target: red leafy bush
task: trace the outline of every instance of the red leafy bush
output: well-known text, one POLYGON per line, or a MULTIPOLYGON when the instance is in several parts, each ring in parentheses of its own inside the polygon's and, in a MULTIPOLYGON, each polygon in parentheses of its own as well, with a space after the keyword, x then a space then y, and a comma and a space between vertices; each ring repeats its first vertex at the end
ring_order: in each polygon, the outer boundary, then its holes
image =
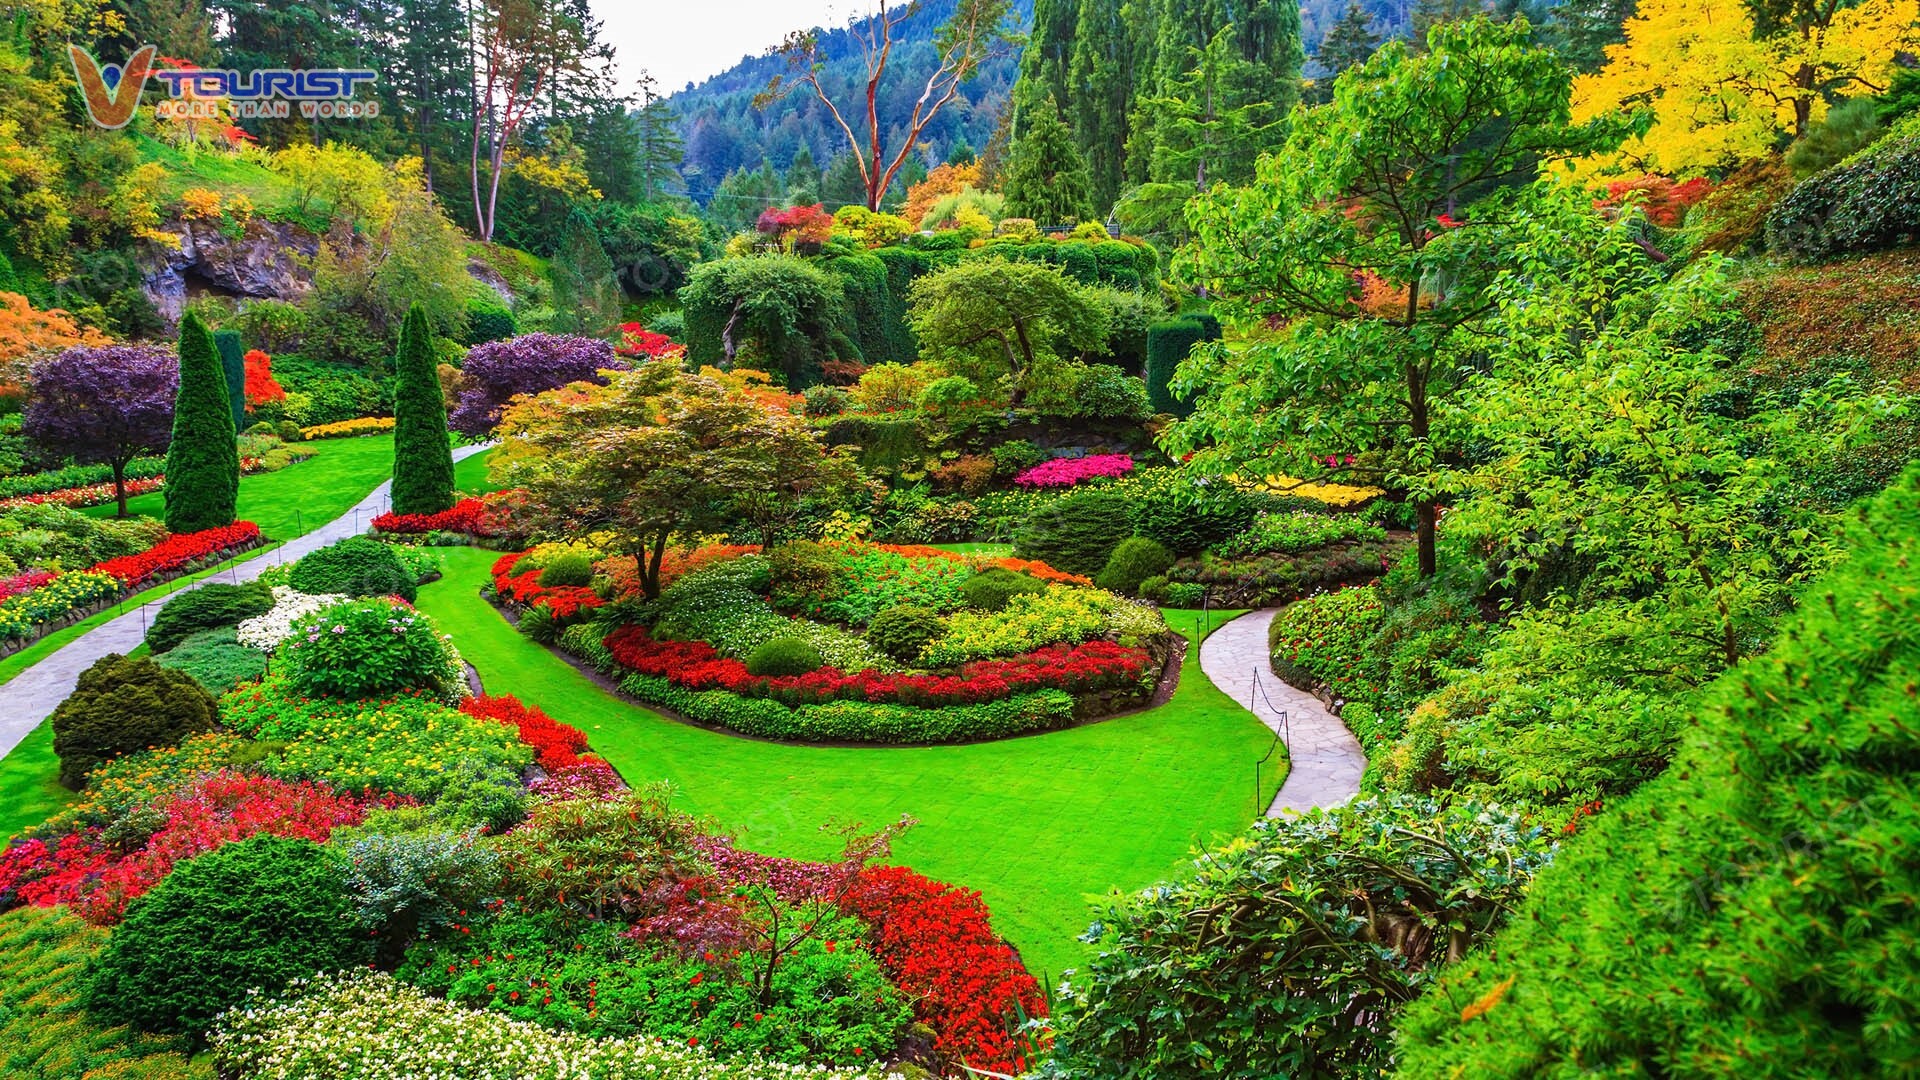
POLYGON ((795 206, 782 209, 769 208, 761 213, 755 225, 759 232, 785 244, 806 247, 817 247, 826 243, 831 237, 833 216, 825 211, 821 203, 807 206, 795 206))
POLYGON ((1635 179, 1615 181, 1608 184, 1605 198, 1595 200, 1595 208, 1605 210, 1616 208, 1637 196, 1650 223, 1665 228, 1677 227, 1685 220, 1687 210, 1713 190, 1712 182, 1703 178, 1695 178, 1680 182, 1658 175, 1646 175, 1635 179))
MULTIPOLYGON (((0 855, 0 906, 69 904, 87 920, 100 924, 118 923, 130 902, 152 888, 178 863, 229 843, 260 834, 325 842, 334 827, 361 823, 369 805, 398 805, 394 796, 345 796, 324 785, 221 770, 204 776, 154 802, 142 812, 153 831, 131 852, 119 856, 96 829, 66 836, 50 849, 43 840, 29 840, 0 855)), ((130 839, 123 835, 114 841, 124 847, 130 839)))
POLYGON ((680 352, 684 348, 667 335, 649 331, 636 321, 620 324, 621 341, 614 350, 624 356, 657 359, 680 352))
POLYGON ((480 536, 488 535, 486 506, 480 499, 468 498, 460 501, 447 510, 432 514, 408 514, 384 513, 372 519, 372 528, 383 533, 414 535, 436 532, 457 532, 480 536))
POLYGON ((1036 980, 1025 970, 1015 951, 992 932, 988 910, 978 892, 934 881, 903 867, 868 867, 841 906, 870 925, 869 946, 894 983, 917 1002, 917 1016, 936 1032, 935 1051, 973 1068, 1018 1074, 1025 1071, 1033 1050, 1030 1038, 1017 1030, 1023 1019, 1046 1016, 1046 1003, 1036 980))
POLYGON ((587 737, 579 729, 554 720, 537 707, 527 706, 511 695, 493 696, 482 695, 462 700, 460 711, 470 716, 493 720, 515 727, 521 741, 534 749, 540 765, 551 772, 580 765, 580 756, 587 748, 587 737))
POLYGON ((287 396, 285 390, 273 375, 271 368, 272 356, 261 350, 248 350, 243 357, 243 383, 245 403, 249 411, 266 404, 284 402, 287 396))
POLYGON ((655 642, 643 626, 624 626, 607 636, 603 643, 616 662, 638 673, 666 678, 675 685, 692 690, 721 689, 744 696, 769 698, 794 707, 846 699, 926 707, 978 704, 1045 689, 1079 693, 1119 688, 1137 681, 1151 666, 1146 650, 1100 641, 1047 647, 1010 659, 976 661, 962 666, 955 675, 906 675, 867 670, 847 675, 830 666, 796 676, 753 676, 740 660, 722 656, 706 642, 655 642))
POLYGON ((259 527, 252 522, 238 521, 230 525, 191 533, 173 535, 143 553, 106 560, 97 564, 91 569, 113 576, 129 586, 138 585, 157 575, 177 571, 190 564, 217 554, 247 546, 261 539, 259 527))

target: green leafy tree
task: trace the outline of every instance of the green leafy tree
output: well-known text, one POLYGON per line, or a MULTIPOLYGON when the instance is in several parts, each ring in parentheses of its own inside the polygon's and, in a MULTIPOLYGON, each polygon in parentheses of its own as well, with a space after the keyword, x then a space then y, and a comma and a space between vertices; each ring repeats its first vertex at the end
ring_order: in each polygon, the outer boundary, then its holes
POLYGON ((165 522, 170 532, 187 533, 226 526, 235 520, 239 471, 237 436, 226 379, 212 334, 197 314, 190 312, 182 319, 178 346, 180 377, 165 471, 165 522))
POLYGON ((636 557, 643 593, 658 596, 661 561, 674 537, 727 529, 748 521, 765 528, 779 520, 779 512, 759 495, 776 488, 798 497, 796 485, 810 470, 823 470, 823 448, 803 418, 711 375, 687 373, 672 359, 613 374, 605 388, 580 384, 511 405, 498 426, 504 444, 494 464, 499 480, 529 493, 525 519, 539 532, 560 537, 605 532, 613 549, 636 557))
POLYGON ((1401 1076, 1537 1077, 1548 1075, 1647 1075, 1653 1065, 1670 1077, 1900 1076, 1912 1067, 1917 1007, 1910 946, 1920 932, 1920 861, 1911 857, 1920 822, 1914 795, 1920 738, 1913 716, 1920 608, 1912 569, 1920 559, 1920 469, 1913 469, 1863 509, 1846 540, 1848 560, 1803 591, 1797 611, 1767 652, 1740 665, 1692 699, 1685 746, 1674 765, 1631 798, 1582 823, 1490 948, 1454 967, 1402 1016, 1395 1056, 1401 1076))
POLYGON ((1095 217, 1090 176, 1069 129, 1060 117, 1057 105, 1052 98, 1026 116, 1026 126, 1012 144, 1003 187, 1009 216, 1029 218, 1044 225, 1070 226, 1095 217))
POLYGON ((1434 572, 1437 501, 1462 450, 1452 413, 1476 343, 1467 331, 1491 310, 1484 290, 1502 264, 1515 222, 1535 195, 1527 181, 1544 161, 1586 152, 1615 138, 1616 122, 1571 123, 1570 74, 1550 51, 1532 46, 1525 21, 1502 24, 1480 18, 1435 29, 1430 53, 1416 56, 1402 43, 1391 43, 1337 82, 1332 103, 1297 113, 1287 141, 1262 161, 1255 182, 1200 195, 1188 213, 1195 240, 1180 253, 1176 270, 1212 295, 1214 313, 1239 325, 1244 342, 1198 350, 1181 369, 1175 392, 1199 395, 1194 414, 1170 431, 1167 445, 1176 453, 1196 451, 1203 468, 1309 477, 1329 475, 1326 457, 1355 458, 1330 473, 1395 488, 1418 506, 1418 552, 1423 575, 1434 572))
POLYGON ((689 360, 698 365, 749 367, 783 373, 788 388, 796 392, 818 381, 822 364, 828 359, 859 356, 858 349, 846 334, 844 292, 838 279, 806 259, 784 254, 763 254, 718 260, 697 266, 681 296, 685 309, 689 360))
POLYGON ((394 466, 391 494, 393 511, 402 514, 433 514, 451 508, 455 500, 453 467, 443 393, 438 379, 432 334, 424 308, 416 304, 408 313, 401 331, 399 350, 396 356, 394 466))
POLYGON ((1018 404, 1033 381, 1062 358, 1062 350, 1095 351, 1105 345, 1109 313, 1093 291, 1070 280, 1058 267, 992 258, 968 260, 915 281, 909 290, 910 320, 925 357, 945 364, 949 372, 971 378, 977 385, 990 386, 1004 379, 1011 383, 1011 400, 1018 404))

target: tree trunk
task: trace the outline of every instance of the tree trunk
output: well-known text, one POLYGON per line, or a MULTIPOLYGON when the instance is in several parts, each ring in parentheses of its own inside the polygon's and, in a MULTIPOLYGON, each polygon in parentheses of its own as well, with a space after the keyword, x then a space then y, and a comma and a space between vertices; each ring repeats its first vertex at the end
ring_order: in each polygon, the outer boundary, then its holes
POLYGON ((1437 573, 1437 549, 1436 544, 1438 507, 1431 499, 1418 504, 1417 513, 1416 539, 1420 576, 1428 579, 1437 573))
POLYGON ((125 477, 126 461, 116 458, 111 463, 117 502, 117 517, 123 519, 128 516, 127 497, 125 483, 125 477))

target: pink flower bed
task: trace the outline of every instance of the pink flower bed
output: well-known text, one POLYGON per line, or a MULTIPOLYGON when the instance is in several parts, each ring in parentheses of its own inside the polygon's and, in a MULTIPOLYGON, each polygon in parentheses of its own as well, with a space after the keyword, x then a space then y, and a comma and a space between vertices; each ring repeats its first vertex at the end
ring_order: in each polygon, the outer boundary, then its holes
POLYGON ((1013 481, 1018 486, 1032 488, 1071 487, 1093 479, 1111 479, 1123 476, 1134 468, 1134 462, 1129 454, 1103 454, 1077 458, 1060 458, 1049 461, 1018 474, 1013 481))

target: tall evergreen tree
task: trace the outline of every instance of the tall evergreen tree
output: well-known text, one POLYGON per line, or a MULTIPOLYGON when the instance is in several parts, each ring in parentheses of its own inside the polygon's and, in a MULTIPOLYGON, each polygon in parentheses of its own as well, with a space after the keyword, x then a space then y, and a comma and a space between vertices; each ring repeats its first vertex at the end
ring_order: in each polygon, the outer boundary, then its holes
POLYGON ((1564 0, 1548 14, 1546 34, 1564 58, 1578 70, 1584 72, 1598 71, 1605 64, 1605 48, 1625 42, 1625 22, 1634 16, 1638 6, 1635 0, 1564 0))
POLYGON ((244 428, 245 408, 245 352, 240 335, 236 330, 224 330, 214 331, 214 341, 220 360, 228 391, 232 417, 237 431, 244 428))
POLYGON ((1127 122, 1136 74, 1134 68, 1135 32, 1127 21, 1125 8, 1117 2, 1082 3, 1073 32, 1068 78, 1074 91, 1062 100, 1071 101, 1073 134, 1087 161, 1096 205, 1112 206, 1125 182, 1127 122))
POLYGON ((1095 216, 1092 188, 1086 165, 1052 98, 1031 111, 1010 152, 1005 181, 1006 212, 1009 216, 1031 218, 1043 226, 1072 225, 1095 216))
POLYGON ((1314 80, 1312 98, 1320 104, 1332 99, 1332 86, 1341 73, 1371 57, 1383 39, 1374 31, 1373 16, 1355 0, 1350 0, 1341 18, 1330 27, 1314 58, 1321 73, 1314 80))
POLYGON ((1204 48, 1191 51, 1192 68, 1168 86, 1168 94, 1145 103, 1154 120, 1155 142, 1151 172, 1156 181, 1188 183, 1195 192, 1204 191, 1216 180, 1240 181, 1251 176, 1259 153, 1275 140, 1281 118, 1270 101, 1240 92, 1243 86, 1258 79, 1258 71, 1241 57, 1234 41, 1234 27, 1224 27, 1204 48))
POLYGON ((808 205, 822 201, 820 193, 822 173, 808 146, 803 143, 795 152, 786 173, 787 199, 791 205, 808 205))
POLYGON ((227 526, 235 520, 239 474, 239 462, 230 393, 213 336, 198 315, 189 311, 181 321, 179 336, 179 379, 172 434, 165 467, 164 516, 167 529, 177 534, 227 526))
POLYGON ((393 512, 404 514, 434 514, 450 508, 454 505, 454 472, 443 393, 438 377, 431 329, 425 309, 417 303, 410 308, 402 328, 395 366, 395 455, 391 495, 393 512))
POLYGON ((559 311, 559 328, 599 337, 611 332, 619 319, 621 294, 615 268, 585 211, 576 208, 570 215, 559 241, 552 267, 555 303, 559 311))
POLYGON ((679 192, 684 187, 678 168, 685 156, 685 146, 677 127, 678 117, 657 90, 656 82, 650 74, 642 74, 638 91, 637 136, 636 142, 640 196, 643 200, 656 200, 679 192))

